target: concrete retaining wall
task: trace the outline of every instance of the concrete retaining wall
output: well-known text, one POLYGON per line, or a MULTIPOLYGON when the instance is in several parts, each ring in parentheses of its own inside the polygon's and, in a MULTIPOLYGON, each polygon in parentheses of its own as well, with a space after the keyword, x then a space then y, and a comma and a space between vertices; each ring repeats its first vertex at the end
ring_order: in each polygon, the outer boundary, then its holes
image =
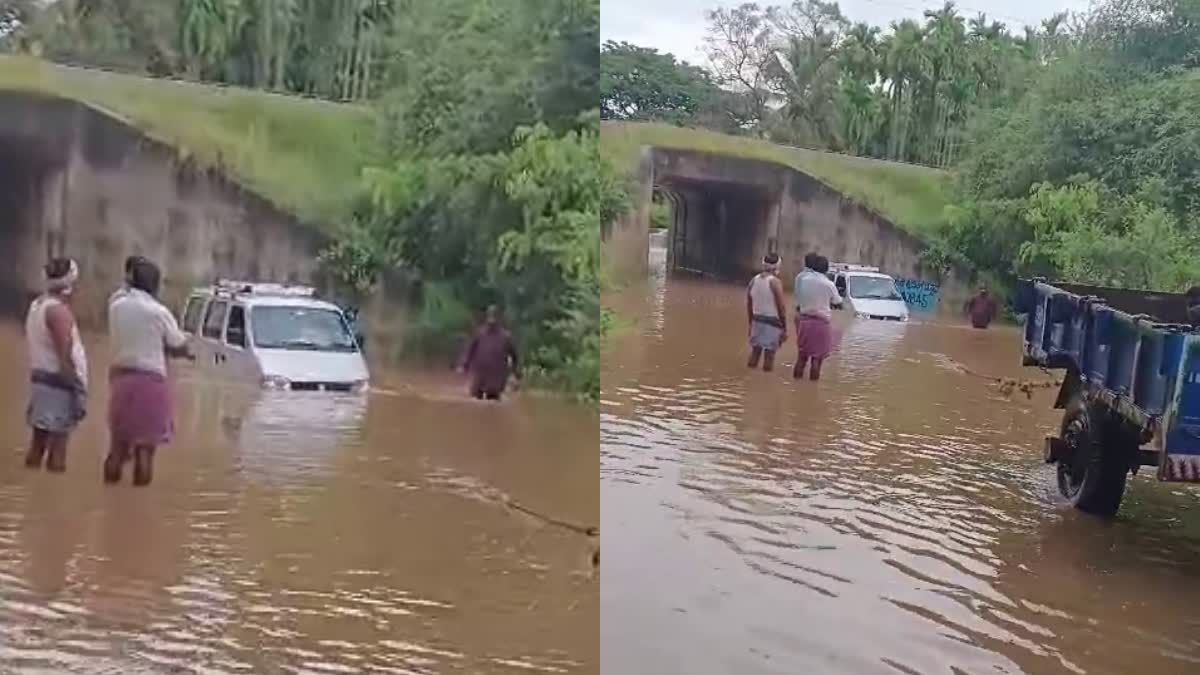
MULTIPOLYGON (((124 257, 138 253, 158 262, 164 271, 163 301, 177 308, 190 288, 224 277, 314 284, 328 288, 316 258, 327 241, 317 226, 303 222, 215 170, 200 170, 173 147, 154 140, 115 117, 73 101, 30 94, 0 93, 0 174, 0 201, 9 205, 7 222, 0 226, 0 241, 10 265, 0 270, 0 305, 6 310, 24 309, 26 301, 41 288, 41 265, 52 255, 70 255, 80 262, 81 278, 75 307, 82 326, 99 329, 104 323, 107 296, 121 283, 124 257)), ((404 308, 387 294, 368 303, 363 316, 368 326, 394 324, 404 308)), ((371 329, 372 339, 396 339, 397 335, 383 336, 371 329)))
POLYGON ((921 265, 922 242, 878 214, 849 199, 817 179, 780 164, 693 151, 646 149, 639 172, 637 209, 614 228, 621 238, 606 243, 605 252, 611 266, 628 274, 646 274, 646 249, 634 245, 649 241, 649 203, 654 190, 669 194, 669 202, 678 205, 668 244, 671 264, 723 278, 742 279, 758 270, 762 255, 772 248, 781 255, 784 279, 790 280, 802 267, 804 255, 813 250, 834 261, 876 266, 895 277, 935 285, 940 308, 957 311, 969 290, 957 275, 942 275, 921 265))

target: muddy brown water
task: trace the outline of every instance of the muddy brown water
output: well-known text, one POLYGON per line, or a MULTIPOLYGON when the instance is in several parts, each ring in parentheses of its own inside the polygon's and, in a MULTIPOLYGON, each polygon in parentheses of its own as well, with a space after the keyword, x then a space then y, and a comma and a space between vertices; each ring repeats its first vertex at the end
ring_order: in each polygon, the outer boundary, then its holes
POLYGON ((1010 326, 981 332, 944 322, 839 322, 843 331, 841 350, 829 363, 822 383, 794 383, 784 368, 772 374, 747 371, 743 287, 661 277, 609 299, 624 315, 640 317, 635 327, 612 344, 604 359, 601 417, 601 505, 605 547, 601 593, 601 653, 605 673, 846 673, 1180 674, 1200 672, 1200 490, 1162 484, 1144 474, 1133 479, 1119 519, 1106 523, 1070 510, 1053 488, 1053 471, 1040 460, 1041 439, 1060 422, 1048 390, 1008 400, 990 381, 964 373, 1044 381, 1052 376, 1019 366, 1019 334, 1010 326))
POLYGON ((104 450, 104 345, 89 339, 94 389, 89 417, 73 440, 65 476, 28 471, 22 465, 25 358, 18 326, 1 324, 0 371, 7 375, 0 397, 0 492, 0 673, 598 673, 598 579, 590 566, 595 540, 514 509, 510 503, 571 523, 598 525, 597 414, 581 406, 524 394, 497 406, 464 400, 461 384, 436 375, 376 374, 383 390, 364 401, 315 396, 272 397, 204 379, 184 368, 177 383, 177 439, 160 453, 154 485, 141 489, 102 486, 100 468, 104 450))

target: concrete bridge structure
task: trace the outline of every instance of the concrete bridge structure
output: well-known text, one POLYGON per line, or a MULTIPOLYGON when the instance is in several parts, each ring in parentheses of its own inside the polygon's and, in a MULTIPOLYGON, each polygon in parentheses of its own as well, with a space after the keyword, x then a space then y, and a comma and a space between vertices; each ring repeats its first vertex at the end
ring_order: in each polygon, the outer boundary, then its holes
POLYGON ((785 280, 801 270, 804 254, 814 250, 832 260, 876 266, 895 277, 929 282, 941 286, 943 299, 964 297, 966 289, 955 277, 947 278, 921 264, 922 241, 871 210, 851 200, 812 176, 776 163, 694 151, 646 147, 642 152, 636 176, 635 208, 622 219, 605 227, 602 235, 606 258, 617 274, 628 277, 646 273, 651 205, 656 198, 670 204, 672 215, 668 244, 668 267, 722 279, 746 280, 759 269, 762 256, 769 251, 780 253, 785 280))

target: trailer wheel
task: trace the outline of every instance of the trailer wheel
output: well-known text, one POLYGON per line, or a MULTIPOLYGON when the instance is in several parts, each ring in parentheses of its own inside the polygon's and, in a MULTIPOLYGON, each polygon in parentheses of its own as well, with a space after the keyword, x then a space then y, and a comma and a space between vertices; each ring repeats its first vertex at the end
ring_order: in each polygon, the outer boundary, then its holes
POLYGON ((1095 515, 1110 516, 1116 513, 1121 502, 1130 465, 1128 437, 1102 408, 1090 404, 1081 396, 1075 396, 1066 406, 1062 424, 1061 437, 1065 445, 1066 455, 1057 463, 1057 475, 1059 490, 1076 508, 1095 515))

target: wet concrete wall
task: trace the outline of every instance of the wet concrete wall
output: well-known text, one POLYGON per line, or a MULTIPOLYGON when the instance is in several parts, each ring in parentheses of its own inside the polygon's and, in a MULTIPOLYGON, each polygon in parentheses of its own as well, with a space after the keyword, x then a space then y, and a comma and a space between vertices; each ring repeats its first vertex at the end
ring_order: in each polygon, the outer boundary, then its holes
POLYGON ((646 262, 649 252, 648 237, 653 188, 652 152, 647 148, 642 154, 640 162, 631 181, 633 209, 623 217, 612 223, 601 223, 601 238, 606 270, 616 281, 645 275, 647 271, 646 262))
POLYGON ((928 283, 936 287, 942 309, 958 309, 968 290, 956 275, 944 276, 921 265, 922 242, 876 213, 851 200, 815 178, 779 164, 700 152, 647 148, 648 158, 639 175, 639 208, 621 223, 623 243, 605 250, 605 256, 625 258, 613 266, 644 275, 646 252, 633 246, 634 241, 648 242, 647 192, 654 191, 676 207, 668 244, 669 267, 740 281, 758 270, 762 256, 770 250, 781 254, 784 279, 789 281, 803 266, 803 256, 813 250, 834 261, 876 266, 897 278, 928 283))
POLYGON ((200 170, 172 147, 149 138, 118 119, 78 103, 50 97, 9 93, 0 94, 0 199, 4 207, 0 241, 8 264, 0 269, 0 294, 5 309, 23 308, 27 299, 41 288, 41 266, 50 255, 70 255, 80 261, 82 279, 77 292, 77 314, 85 327, 102 327, 108 295, 120 284, 126 255, 143 254, 159 263, 164 271, 163 300, 175 308, 192 286, 208 283, 220 276, 324 285, 316 257, 326 241, 315 226, 304 223, 215 170, 200 170))

